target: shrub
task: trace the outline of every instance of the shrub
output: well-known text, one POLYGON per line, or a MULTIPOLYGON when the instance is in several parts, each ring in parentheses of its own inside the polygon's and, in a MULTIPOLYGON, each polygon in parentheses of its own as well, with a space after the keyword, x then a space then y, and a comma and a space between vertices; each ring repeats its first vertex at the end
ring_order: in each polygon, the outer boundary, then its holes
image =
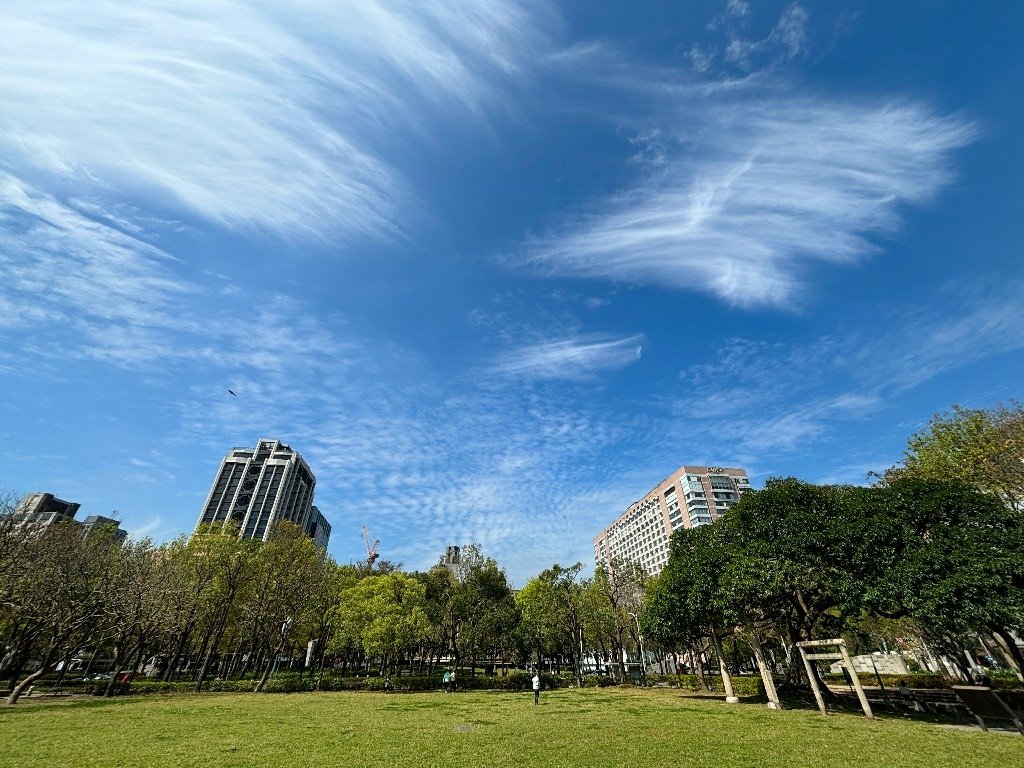
POLYGON ((194 692, 195 688, 195 683, 191 681, 168 682, 152 680, 138 680, 130 683, 119 690, 119 694, 143 695, 163 695, 194 692))
POLYGON ((344 691, 367 690, 367 678, 363 678, 346 676, 329 676, 325 675, 320 686, 320 690, 325 691, 344 691))
POLYGON ((1014 687, 1020 687, 1022 683, 1019 679, 1016 672, 1010 669, 994 669, 987 672, 994 685, 997 683, 1007 683, 1014 687))
MULTIPOLYGON (((921 673, 906 675, 881 674, 877 676, 873 673, 859 672, 858 677, 863 686, 878 686, 879 676, 886 687, 895 689, 899 687, 901 682, 905 682, 908 688, 917 689, 948 688, 949 683, 942 675, 931 673, 921 673)), ((845 685, 845 678, 842 674, 834 675, 829 674, 824 677, 832 685, 845 685)))
POLYGON ((214 679, 208 681, 205 686, 204 690, 215 692, 229 692, 233 693, 252 692, 257 683, 251 679, 214 679))
POLYGON ((584 678, 584 687, 605 687, 612 686, 617 684, 617 680, 613 677, 609 675, 597 674, 599 675, 586 675, 584 678))
MULTIPOLYGON (((683 690, 687 692, 725 694, 724 688, 721 678, 716 675, 704 677, 709 691, 701 687, 699 676, 690 674, 666 675, 648 674, 643 682, 644 685, 666 685, 683 690)), ((748 697, 761 695, 764 686, 759 676, 734 675, 731 680, 735 695, 741 697, 748 697)))

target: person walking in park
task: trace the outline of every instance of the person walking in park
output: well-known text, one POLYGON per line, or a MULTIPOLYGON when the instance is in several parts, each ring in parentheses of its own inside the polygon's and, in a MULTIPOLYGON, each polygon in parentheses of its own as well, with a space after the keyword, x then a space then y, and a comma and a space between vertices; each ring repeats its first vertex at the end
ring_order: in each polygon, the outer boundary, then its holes
POLYGON ((540 692, 541 681, 538 670, 535 673, 532 679, 532 684, 534 695, 534 704, 537 705, 539 704, 540 692))
POLYGON ((445 693, 450 692, 451 688, 451 678, 452 674, 450 670, 445 670, 443 677, 443 686, 445 693))
POLYGON ((450 675, 450 692, 454 693, 456 689, 456 669, 452 668, 450 675))

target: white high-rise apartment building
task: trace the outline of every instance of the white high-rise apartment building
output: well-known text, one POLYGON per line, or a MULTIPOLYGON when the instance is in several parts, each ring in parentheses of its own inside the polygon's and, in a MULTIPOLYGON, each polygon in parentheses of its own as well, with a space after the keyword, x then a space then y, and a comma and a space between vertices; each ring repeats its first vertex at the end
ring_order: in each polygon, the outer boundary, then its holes
POLYGON ((267 540, 275 524, 285 519, 299 526, 322 547, 326 548, 331 526, 312 503, 316 481, 308 465, 299 453, 277 440, 260 440, 254 448, 235 448, 223 459, 196 525, 196 531, 201 525, 219 524, 222 530, 231 525, 238 525, 240 538, 267 540))
POLYGON ((738 468, 693 466, 682 466, 642 498, 629 506, 625 512, 594 539, 595 563, 608 568, 614 558, 638 563, 652 575, 660 573, 668 560, 669 542, 672 532, 679 528, 693 528, 713 522, 738 500, 739 496, 750 488, 746 470, 738 468))

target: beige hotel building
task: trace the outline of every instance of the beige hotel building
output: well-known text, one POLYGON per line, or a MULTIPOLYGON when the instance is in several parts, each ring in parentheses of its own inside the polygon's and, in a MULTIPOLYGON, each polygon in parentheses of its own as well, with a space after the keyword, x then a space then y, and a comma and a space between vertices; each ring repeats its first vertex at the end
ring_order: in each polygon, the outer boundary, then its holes
POLYGON ((658 575, 667 562, 671 533, 681 527, 694 528, 711 523, 737 501, 740 495, 750 488, 746 470, 740 468, 693 466, 682 466, 629 508, 594 539, 595 563, 607 567, 614 558, 638 563, 652 575, 658 575))

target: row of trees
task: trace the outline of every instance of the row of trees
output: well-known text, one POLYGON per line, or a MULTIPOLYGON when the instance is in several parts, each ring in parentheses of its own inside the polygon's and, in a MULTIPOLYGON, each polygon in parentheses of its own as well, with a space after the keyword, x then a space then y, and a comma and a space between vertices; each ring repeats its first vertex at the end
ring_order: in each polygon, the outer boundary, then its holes
POLYGON ((464 547, 459 564, 408 573, 385 561, 373 568, 337 564, 291 524, 281 524, 267 542, 241 541, 237 536, 208 532, 157 546, 146 540, 121 546, 114 537, 60 525, 42 532, 23 529, 11 514, 0 514, 0 681, 10 681, 10 704, 38 679, 59 669, 84 675, 102 667, 111 671, 107 692, 113 694, 118 676, 141 670, 166 681, 191 680, 200 691, 211 677, 249 679, 259 692, 279 663, 322 676, 326 667, 348 673, 373 666, 383 675, 402 669, 430 674, 438 664, 479 666, 549 662, 572 670, 581 682, 588 663, 627 678, 627 658, 637 658, 644 645, 663 656, 685 656, 698 674, 710 659, 726 674, 751 657, 765 676, 765 687, 776 698, 769 667, 788 665, 789 682, 801 683, 802 666, 792 652, 793 642, 827 636, 916 638, 969 672, 963 649, 978 632, 1020 672, 1024 664, 1011 633, 1024 625, 1024 461, 1024 411, 1017 405, 983 412, 958 409, 938 417, 910 441, 905 463, 878 477, 874 487, 816 486, 790 479, 769 481, 764 490, 748 493, 715 525, 675 532, 667 568, 654 580, 633 563, 617 562, 585 579, 580 564, 547 568, 514 593, 502 568, 476 546, 464 547))
MULTIPOLYGON (((1024 669, 1024 660, 1012 634, 1024 625, 1024 410, 1015 404, 986 411, 959 409, 934 417, 926 428, 910 438, 904 463, 877 477, 874 487, 817 486, 790 479, 769 481, 763 490, 747 495, 715 525, 675 533, 667 566, 647 591, 643 622, 649 637, 667 647, 712 647, 722 656, 722 642, 738 637, 748 644, 764 669, 764 642, 783 647, 791 659, 794 642, 840 636, 918 645, 946 658, 969 678, 974 661, 966 651, 982 642, 1020 674, 1024 669)), ((803 667, 798 658, 787 666, 790 683, 802 683, 803 667)))
MULTIPOLYGON (((965 654, 980 633, 992 638, 1017 672, 1024 669, 1024 660, 1010 632, 1024 623, 1024 519, 994 497, 958 482, 904 478, 871 488, 811 485, 791 479, 770 481, 762 491, 747 495, 716 525, 677 532, 672 541, 668 565, 648 592, 643 621, 650 636, 666 646, 711 645, 721 654, 721 642, 738 635, 748 644, 764 668, 763 645, 768 639, 790 651, 798 641, 854 635, 880 629, 893 643, 922 640, 934 653, 948 657, 968 677, 974 664, 965 654)), ((803 666, 797 656, 789 666, 789 683, 803 683, 803 666)))
MULTIPOLYGON (((141 672, 165 681, 191 680, 199 691, 211 678, 252 680, 253 691, 261 691, 278 663, 322 676, 325 667, 347 673, 371 667, 385 675, 400 669, 430 674, 439 663, 468 667, 521 664, 551 656, 579 670, 583 646, 605 648, 609 658, 624 647, 623 599, 606 578, 580 580, 581 565, 544 571, 515 596, 504 571, 477 546, 463 546, 459 563, 407 574, 387 561, 373 567, 337 564, 292 524, 281 523, 267 542, 244 541, 233 535, 210 531, 158 546, 147 540, 123 545, 102 530, 83 538, 80 527, 62 524, 42 531, 19 527, 9 500, 0 516, 0 679, 11 685, 11 705, 37 680, 60 669, 64 675, 84 676, 110 670, 106 693, 113 696, 121 676, 141 672)), ((638 580, 627 605, 639 612, 643 587, 638 580)))

